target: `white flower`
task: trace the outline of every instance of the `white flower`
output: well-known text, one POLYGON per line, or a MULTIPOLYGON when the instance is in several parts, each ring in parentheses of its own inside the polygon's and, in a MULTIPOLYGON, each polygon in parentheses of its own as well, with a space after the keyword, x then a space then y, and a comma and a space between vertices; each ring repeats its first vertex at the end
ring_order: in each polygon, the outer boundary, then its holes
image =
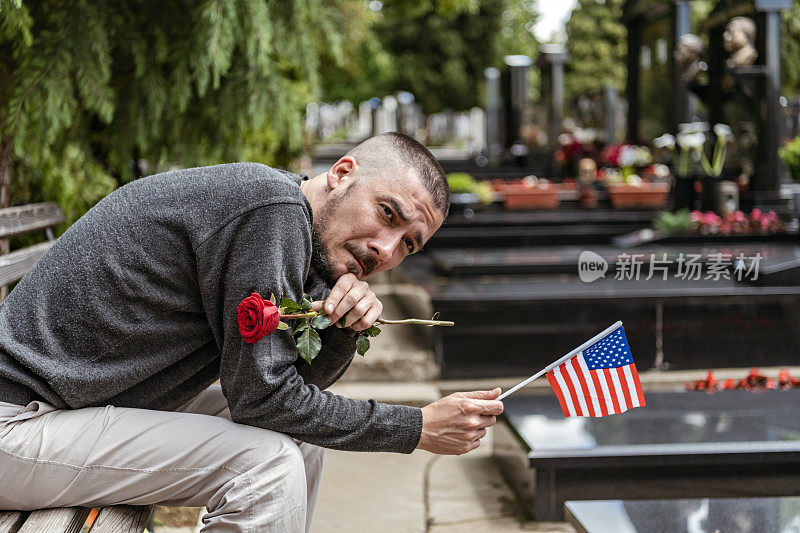
POLYGON ((653 145, 657 148, 672 148, 675 146, 676 140, 674 136, 668 133, 666 133, 661 136, 653 140, 653 145))
POLYGON ((607 182, 612 183, 618 183, 622 181, 622 172, 617 168, 613 168, 609 167, 602 170, 602 171, 605 176, 607 182))
POLYGON ((618 159, 620 166, 624 167, 635 166, 637 159, 637 147, 629 145, 625 145, 620 148, 618 159))
POLYGON ((661 179, 667 179, 670 175, 670 170, 668 166, 663 164, 655 164, 653 168, 653 173, 656 178, 661 179))
POLYGON ((648 148, 644 147, 637 147, 635 153, 635 164, 638 166, 646 166, 652 162, 652 157, 650 152, 648 148))
POLYGON ((562 146, 566 146, 572 143, 573 137, 568 133, 562 133, 557 136, 557 142, 562 146))
POLYGON ((595 141, 597 137, 597 133, 595 129, 591 128, 581 129, 583 128, 578 128, 574 131, 574 135, 577 140, 582 143, 590 143, 595 141))
POLYGON ((641 177, 636 174, 633 174, 627 177, 627 184, 631 186, 641 186, 643 185, 643 181, 641 177))
POLYGON ((701 149, 705 141, 705 134, 700 131, 690 133, 682 132, 677 135, 677 142, 681 149, 701 149))
POLYGON ((719 123, 714 125, 713 130, 718 139, 719 138, 727 140, 733 137, 733 135, 731 127, 725 124, 719 123))
POLYGON ((679 124, 679 132, 688 134, 700 132, 704 132, 709 131, 709 124, 706 122, 701 122, 697 121, 695 122, 687 123, 683 123, 679 124))

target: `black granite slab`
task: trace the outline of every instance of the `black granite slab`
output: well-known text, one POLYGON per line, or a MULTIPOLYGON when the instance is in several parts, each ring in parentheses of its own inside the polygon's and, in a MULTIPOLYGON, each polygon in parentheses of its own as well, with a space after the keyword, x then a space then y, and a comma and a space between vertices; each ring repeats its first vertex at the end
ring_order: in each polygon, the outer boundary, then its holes
POLYGON ((439 274, 450 277, 523 274, 577 274, 579 257, 583 251, 592 251, 607 261, 609 267, 606 276, 616 274, 616 267, 626 257, 636 256, 636 260, 645 262, 644 274, 648 272, 651 256, 657 261, 666 260, 670 272, 676 272, 679 266, 678 257, 700 256, 699 263, 706 264, 718 254, 731 258, 738 257, 740 253, 748 260, 760 254, 760 266, 765 272, 774 265, 795 262, 800 264, 800 244, 783 244, 754 243, 750 244, 715 245, 656 245, 629 250, 611 246, 549 246, 502 248, 449 248, 432 250, 429 254, 439 274))
POLYGON ((560 519, 563 515, 563 501, 607 498, 644 499, 710 497, 742 497, 800 495, 800 418, 796 414, 800 390, 758 392, 726 391, 710 394, 699 392, 645 393, 647 406, 604 418, 564 418, 554 395, 512 396, 504 400, 504 430, 497 431, 495 455, 532 514, 539 520, 560 519))
POLYGON ((654 211, 620 210, 590 210, 568 209, 546 210, 527 210, 511 211, 500 208, 491 208, 475 211, 469 215, 462 213, 449 215, 442 227, 489 227, 508 226, 561 225, 610 224, 623 225, 630 224, 636 226, 649 225, 655 217, 654 211))
POLYGON ((671 369, 698 369, 723 367, 795 364, 800 340, 800 287, 761 287, 742 284, 732 280, 685 281, 677 279, 641 281, 620 281, 605 279, 585 284, 572 276, 488 276, 478 279, 454 279, 437 281, 429 285, 433 307, 443 319, 455 321, 455 327, 433 330, 435 352, 445 378, 474 378, 532 374, 617 320, 623 321, 635 361, 642 370, 656 365, 660 338, 663 357, 659 362, 671 369))
POLYGON ((525 246, 563 244, 610 244, 614 237, 632 229, 630 224, 590 224, 550 226, 531 225, 487 227, 483 226, 467 227, 441 227, 425 245, 431 248, 515 246, 525 246))
POLYGON ((783 533, 800 530, 800 497, 718 498, 651 500, 610 500, 566 501, 565 506, 566 519, 581 533, 692 533, 696 532, 783 533))

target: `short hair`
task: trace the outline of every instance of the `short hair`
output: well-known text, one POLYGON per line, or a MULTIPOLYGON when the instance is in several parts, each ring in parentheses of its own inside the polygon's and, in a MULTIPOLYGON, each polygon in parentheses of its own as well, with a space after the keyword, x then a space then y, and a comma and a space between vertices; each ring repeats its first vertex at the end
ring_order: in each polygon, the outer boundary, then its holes
POLYGON ((390 167, 397 167, 398 171, 405 168, 410 169, 420 180, 425 188, 429 192, 434 204, 446 218, 449 210, 450 200, 450 189, 444 170, 432 154, 427 148, 410 136, 396 132, 389 132, 369 138, 353 148, 346 154, 354 158, 359 166, 368 169, 381 169, 394 170, 390 167))

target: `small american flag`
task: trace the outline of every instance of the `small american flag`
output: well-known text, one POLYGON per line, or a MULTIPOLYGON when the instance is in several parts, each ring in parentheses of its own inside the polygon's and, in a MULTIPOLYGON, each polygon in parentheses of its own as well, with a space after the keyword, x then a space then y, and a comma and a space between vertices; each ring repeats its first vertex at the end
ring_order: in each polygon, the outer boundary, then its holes
POLYGON ((558 366, 547 372, 547 378, 559 401, 565 417, 576 416, 584 416, 597 417, 621 413, 633 407, 645 406, 645 400, 638 375, 625 334, 622 325, 558 366))

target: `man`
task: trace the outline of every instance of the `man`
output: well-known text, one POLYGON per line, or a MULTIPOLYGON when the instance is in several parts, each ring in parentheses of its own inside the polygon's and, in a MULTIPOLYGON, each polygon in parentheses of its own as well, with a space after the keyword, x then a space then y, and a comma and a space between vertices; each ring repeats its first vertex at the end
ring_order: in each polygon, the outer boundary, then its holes
POLYGON ((448 209, 449 191, 440 166, 426 149, 406 135, 386 134, 365 141, 313 180, 256 164, 235 164, 176 171, 140 179, 113 192, 72 225, 11 293, 0 309, 0 509, 30 509, 73 505, 148 504, 207 506, 204 531, 303 531, 309 528, 322 460, 322 448, 409 453, 418 448, 441 454, 461 454, 475 448, 502 409, 498 390, 453 394, 421 409, 343 398, 322 390, 342 375, 354 354, 354 334, 374 324, 383 308, 362 278, 397 265, 408 255, 418 252, 440 225, 448 209), (253 344, 245 343, 237 328, 237 305, 253 292, 299 299, 305 290, 335 320, 346 316, 344 327, 324 330, 322 350, 310 366, 300 359, 290 333, 280 330, 253 344), (219 378, 222 387, 208 387, 219 378))

